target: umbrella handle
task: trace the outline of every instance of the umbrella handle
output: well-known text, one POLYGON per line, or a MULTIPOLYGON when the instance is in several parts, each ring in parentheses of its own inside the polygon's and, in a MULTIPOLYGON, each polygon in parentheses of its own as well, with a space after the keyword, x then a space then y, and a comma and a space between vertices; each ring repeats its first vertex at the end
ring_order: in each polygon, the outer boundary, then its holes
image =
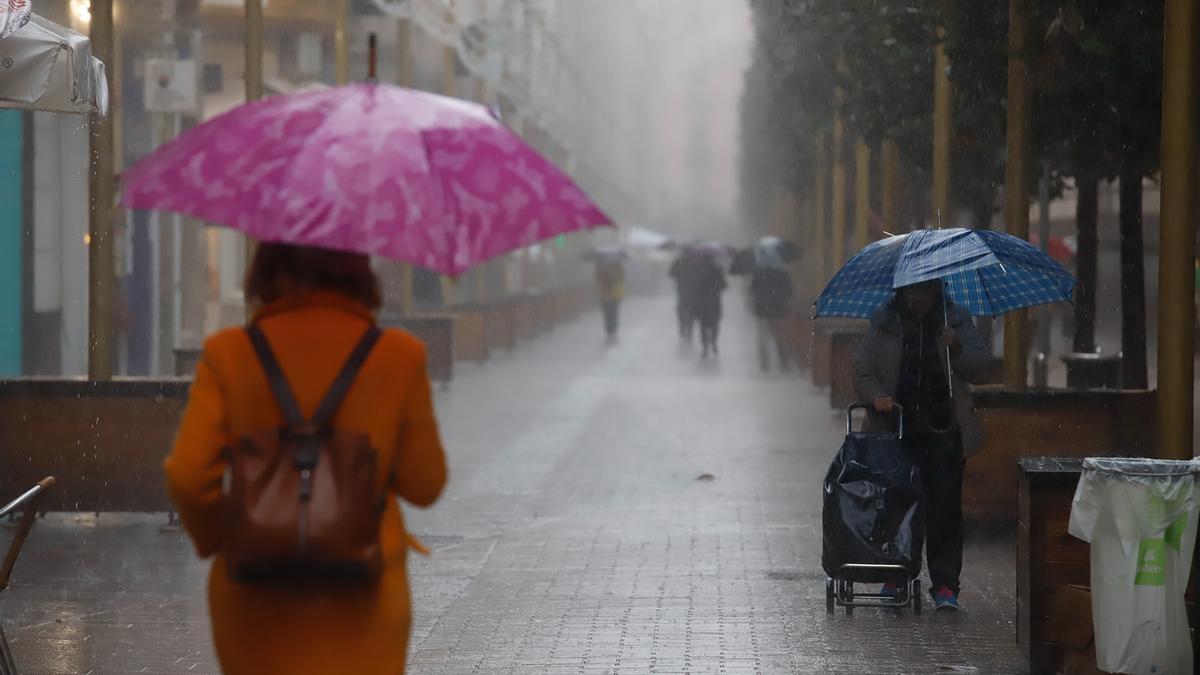
MULTIPOLYGON (((954 397, 950 347, 946 346, 946 369, 950 398, 952 402, 954 397)), ((945 281, 942 279, 943 313, 944 326, 948 327, 948 301, 945 281)), ((941 209, 937 209, 937 229, 942 229, 942 214, 941 209)))
MULTIPOLYGON (((950 347, 946 346, 946 370, 950 397, 952 401, 954 397, 952 368, 950 347)), ((943 280, 943 287, 942 291, 943 299, 943 316, 944 326, 949 327, 948 318, 948 301, 946 294, 945 282, 943 280)))

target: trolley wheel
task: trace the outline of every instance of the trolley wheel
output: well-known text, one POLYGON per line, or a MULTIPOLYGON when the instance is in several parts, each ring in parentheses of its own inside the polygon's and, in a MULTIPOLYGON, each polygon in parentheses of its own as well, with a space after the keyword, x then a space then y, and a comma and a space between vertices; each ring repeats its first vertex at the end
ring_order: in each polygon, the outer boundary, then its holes
POLYGON ((826 605, 827 613, 831 615, 835 613, 835 602, 834 579, 827 577, 825 586, 826 590, 826 605))
MULTIPOLYGON (((844 586, 843 599, 848 603, 854 603, 854 595, 853 582, 846 581, 843 582, 844 586)), ((847 604, 845 608, 847 616, 852 615, 854 607, 850 604, 847 604)))
POLYGON ((919 579, 912 581, 911 587, 913 611, 915 615, 920 615, 922 612, 922 600, 921 583, 919 579))

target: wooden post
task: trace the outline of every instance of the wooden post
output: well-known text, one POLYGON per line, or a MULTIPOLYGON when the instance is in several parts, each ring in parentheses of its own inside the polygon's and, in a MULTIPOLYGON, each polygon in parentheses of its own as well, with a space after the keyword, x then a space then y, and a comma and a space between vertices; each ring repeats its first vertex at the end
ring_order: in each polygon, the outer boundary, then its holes
MULTIPOLYGON (((457 95, 457 52, 454 46, 447 46, 443 48, 442 71, 442 94, 453 97, 457 95)), ((443 307, 448 308, 457 303, 457 286, 456 279, 445 276, 441 277, 443 307)))
MULTIPOLYGON (((89 271, 89 317, 88 372, 90 380, 110 380, 114 372, 113 344, 114 332, 114 313, 115 257, 113 225, 115 209, 115 190, 114 161, 116 153, 113 118, 116 110, 110 110, 110 116, 90 114, 89 230, 88 235, 89 271)), ((93 56, 105 63, 111 63, 114 53, 113 0, 93 0, 91 6, 90 40, 93 56)), ((117 95, 113 109, 122 100, 117 95)))
POLYGON ((335 76, 337 85, 343 85, 349 83, 349 57, 348 53, 349 11, 348 0, 336 0, 335 33, 335 76))
POLYGON ((888 140, 883 142, 881 150, 881 192, 883 229, 888 233, 899 234, 898 216, 899 149, 893 141, 888 140))
MULTIPOLYGON (((845 138, 845 125, 840 109, 835 115, 832 154, 833 167, 832 184, 832 216, 831 253, 834 266, 840 266, 846 261, 845 250, 846 204, 846 175, 844 154, 845 138)), ((840 87, 835 98, 840 99, 840 87)))
POLYGON ((932 180, 932 206, 931 223, 936 227, 939 222, 948 223, 950 216, 950 182, 952 115, 952 91, 948 73, 949 61, 945 51, 945 30, 939 26, 938 35, 941 41, 935 48, 934 126, 932 180))
MULTIPOLYGON (((411 44, 411 25, 408 19, 400 19, 397 24, 398 80, 397 84, 403 87, 411 87, 413 80, 413 60, 411 44)), ((404 315, 409 317, 415 309, 413 290, 414 286, 414 273, 412 264, 402 263, 401 294, 401 308, 404 315)))
POLYGON ((1197 9, 1194 0, 1166 0, 1165 19, 1162 143, 1162 176, 1159 263, 1158 394, 1160 456, 1172 459, 1190 459, 1193 455, 1195 313, 1194 296, 1194 272, 1196 220, 1194 191, 1196 187, 1196 76, 1195 33, 1197 26, 1197 9))
POLYGON ((816 140, 816 157, 813 174, 814 180, 813 221, 812 225, 813 251, 810 264, 813 268, 814 279, 812 297, 814 301, 826 282, 826 266, 827 249, 826 242, 828 181, 827 176, 828 163, 826 137, 823 132, 816 140))
POLYGON ((855 253, 865 247, 869 242, 870 188, 871 154, 870 148, 862 137, 857 137, 855 145, 855 167, 856 175, 855 200, 854 249, 855 253))
MULTIPOLYGON (((263 72, 263 33, 264 29, 263 0, 245 0, 245 9, 244 82, 245 98, 247 102, 258 100, 264 95, 263 72)), ((244 242, 244 268, 248 270, 253 259, 256 247, 253 239, 246 235, 244 242)), ((248 321, 253 313, 248 299, 246 299, 244 311, 248 321)))
POLYGON ((245 95, 246 101, 253 101, 263 97, 263 0, 245 0, 245 57, 244 75, 245 95))
MULTIPOLYGON (((1028 197, 1029 163, 1028 135, 1030 108, 1030 92, 1027 76, 1027 35, 1030 11, 1030 0, 1010 0, 1009 51, 1007 101, 1007 156, 1005 195, 1005 216, 1008 234, 1024 239, 1029 239, 1029 201, 1028 197)), ((1009 390, 1022 391, 1027 388, 1026 335, 1028 330, 1026 310, 1018 310, 1007 314, 1005 318, 1004 347, 1004 384, 1009 390)))

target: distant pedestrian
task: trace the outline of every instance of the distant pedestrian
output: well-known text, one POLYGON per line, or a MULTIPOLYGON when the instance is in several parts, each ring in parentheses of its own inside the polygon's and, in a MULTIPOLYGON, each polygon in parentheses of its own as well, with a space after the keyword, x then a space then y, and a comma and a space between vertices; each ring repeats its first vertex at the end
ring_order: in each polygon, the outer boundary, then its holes
POLYGON ((700 326, 703 358, 719 353, 718 347, 719 327, 722 316, 721 294, 727 286, 725 275, 719 264, 712 255, 697 255, 696 263, 695 282, 693 288, 692 303, 700 326))
POLYGON ((764 372, 770 370, 770 354, 772 343, 778 356, 780 369, 786 371, 790 366, 792 345, 789 322, 793 292, 792 280, 783 260, 775 248, 761 245, 755 248, 755 263, 750 275, 750 292, 752 309, 758 323, 758 355, 761 368, 764 372))
POLYGON ((697 319, 694 301, 698 255, 684 250, 673 261, 668 272, 674 282, 676 293, 676 313, 680 338, 686 342, 691 342, 694 329, 697 319))
MULTIPOLYGON (((855 391, 860 402, 873 408, 864 429, 869 432, 891 431, 896 426, 891 414, 896 404, 902 406, 904 447, 920 466, 924 493, 926 558, 935 606, 940 609, 957 609, 963 545, 961 495, 965 458, 978 450, 982 442, 982 423, 973 406, 968 384, 986 382, 991 365, 984 345, 966 309, 942 298, 942 281, 933 281, 900 288, 889 302, 877 310, 853 357, 855 391), (946 372, 947 347, 953 374, 953 397, 946 372)), ((895 595, 896 586, 887 583, 881 592, 895 595)))
POLYGON ((616 341, 619 327, 619 305, 625 294, 625 271, 622 262, 617 259, 601 259, 596 262, 595 271, 595 277, 599 293, 602 308, 604 327, 607 341, 611 343, 616 341))
POLYGON ((406 560, 409 547, 420 548, 407 532, 397 497, 417 506, 430 506, 441 493, 448 473, 432 404, 424 344, 404 331, 377 329, 373 313, 381 304, 378 284, 365 255, 266 243, 258 247, 246 282, 246 299, 260 305, 248 327, 221 331, 206 341, 175 443, 165 463, 168 490, 199 556, 215 556, 208 579, 208 605, 217 657, 224 673, 238 675, 354 673, 388 675, 404 672, 411 620, 406 560))

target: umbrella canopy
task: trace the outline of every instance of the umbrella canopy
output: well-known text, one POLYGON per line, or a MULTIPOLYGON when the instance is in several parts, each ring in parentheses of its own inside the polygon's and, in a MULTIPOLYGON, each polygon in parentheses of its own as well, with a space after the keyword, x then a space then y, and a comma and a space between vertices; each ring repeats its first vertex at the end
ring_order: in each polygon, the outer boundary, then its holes
POLYGON ((815 315, 869 318, 878 307, 889 300, 897 288, 935 279, 942 280, 950 298, 976 316, 997 315, 1021 308, 1050 303, 1071 301, 1075 280, 1062 266, 1027 241, 1001 232, 955 228, 940 230, 919 230, 872 243, 857 254, 838 271, 817 299, 815 315))
POLYGON ((730 270, 730 274, 739 275, 751 274, 756 268, 765 267, 782 267, 798 258, 800 249, 792 242, 775 236, 768 236, 760 239, 755 245, 739 250, 734 257, 730 270))
MULTIPOLYGON (((92 56, 90 38, 33 14, 27 23, 7 37, 0 39, 0 108, 11 108, 83 114, 93 112, 106 114, 108 109, 108 90, 104 64, 92 56)), ((1 7, 8 0, 0 0, 1 7)))
POLYGON ((454 275, 488 259, 567 232, 608 225, 611 221, 570 179, 508 129, 483 106, 451 98, 382 84, 368 83, 274 97, 246 104, 190 130, 137 164, 124 177, 123 205, 130 208, 167 210, 236 228, 260 240, 359 252, 386 257, 454 275))
POLYGON ((682 253, 686 255, 705 255, 720 258, 727 258, 735 255, 735 249, 727 244, 714 240, 697 240, 685 244, 682 248, 682 253))
POLYGON ((629 259, 629 254, 622 248, 618 245, 601 245, 584 252, 583 257, 585 260, 593 262, 623 262, 629 259))

